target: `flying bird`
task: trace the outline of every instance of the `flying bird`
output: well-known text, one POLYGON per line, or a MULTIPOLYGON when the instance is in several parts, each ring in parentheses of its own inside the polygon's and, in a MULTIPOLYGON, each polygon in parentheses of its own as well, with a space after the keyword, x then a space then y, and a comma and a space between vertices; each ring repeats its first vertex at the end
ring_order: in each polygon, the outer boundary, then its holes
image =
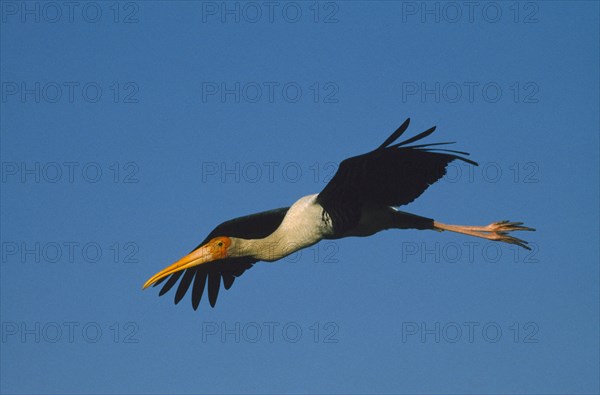
POLYGON ((193 308, 197 309, 206 288, 210 305, 215 306, 222 281, 224 289, 229 289, 237 278, 259 261, 273 262, 325 239, 336 239, 353 236, 369 236, 386 229, 411 229, 455 232, 490 240, 514 244, 530 250, 525 241, 508 234, 513 231, 534 231, 520 222, 501 221, 482 226, 448 225, 432 219, 400 211, 395 208, 412 202, 430 186, 445 175, 447 165, 456 159, 477 167, 476 162, 466 158, 466 152, 437 148, 452 142, 409 145, 434 133, 435 126, 407 140, 395 143, 409 126, 409 118, 377 148, 365 154, 349 158, 341 162, 335 175, 320 193, 302 197, 289 207, 278 208, 230 220, 219 225, 190 253, 150 278, 142 287, 156 286, 166 280, 158 295, 166 294, 181 278, 174 297, 175 304, 179 303, 191 286, 192 290, 191 300, 193 308))

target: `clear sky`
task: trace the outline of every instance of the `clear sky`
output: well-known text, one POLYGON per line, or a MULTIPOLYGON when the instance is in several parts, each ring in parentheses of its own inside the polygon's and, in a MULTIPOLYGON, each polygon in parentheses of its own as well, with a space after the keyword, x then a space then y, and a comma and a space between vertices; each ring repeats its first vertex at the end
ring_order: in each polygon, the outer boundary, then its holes
POLYGON ((458 393, 589 394, 599 392, 599 30, 598 2, 249 2, 1 2, 1 35, 1 389, 1 393, 123 393, 458 393), (220 222, 242 215, 289 205, 302 195, 319 192, 342 159, 373 149, 409 116, 411 136, 435 124, 439 128, 427 141, 457 141, 456 148, 470 152, 480 167, 454 164, 447 175, 405 210, 448 223, 482 225, 505 219, 523 221, 538 231, 521 235, 532 243, 532 252, 465 236, 427 231, 388 231, 369 238, 325 242, 274 264, 260 263, 240 277, 229 291, 222 290, 214 310, 203 300, 198 311, 192 310, 189 296, 175 307, 172 292, 159 299, 157 289, 141 291, 142 284, 153 274, 185 254, 220 222))

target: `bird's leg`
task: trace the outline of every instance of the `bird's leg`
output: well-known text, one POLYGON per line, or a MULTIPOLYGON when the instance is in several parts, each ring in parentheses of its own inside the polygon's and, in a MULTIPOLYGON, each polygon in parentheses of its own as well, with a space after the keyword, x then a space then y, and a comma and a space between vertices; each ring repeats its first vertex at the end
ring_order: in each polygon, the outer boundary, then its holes
POLYGON ((451 231, 495 241, 499 241, 517 245, 530 250, 531 248, 527 246, 527 242, 518 238, 508 235, 508 232, 517 231, 535 231, 535 229, 524 226, 522 222, 510 222, 507 220, 493 223, 486 226, 475 226, 449 225, 434 221, 433 226, 434 229, 440 231, 451 231))

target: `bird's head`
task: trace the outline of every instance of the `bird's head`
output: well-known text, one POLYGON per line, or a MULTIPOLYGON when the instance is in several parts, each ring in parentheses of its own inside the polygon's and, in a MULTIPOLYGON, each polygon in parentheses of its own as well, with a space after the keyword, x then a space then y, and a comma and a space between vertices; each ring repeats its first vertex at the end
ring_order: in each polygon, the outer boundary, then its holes
POLYGON ((230 254, 233 241, 232 238, 225 236, 219 236, 212 239, 205 244, 200 246, 189 254, 185 256, 178 261, 157 273, 146 282, 143 287, 145 289, 158 281, 174 273, 199 265, 228 257, 230 254))

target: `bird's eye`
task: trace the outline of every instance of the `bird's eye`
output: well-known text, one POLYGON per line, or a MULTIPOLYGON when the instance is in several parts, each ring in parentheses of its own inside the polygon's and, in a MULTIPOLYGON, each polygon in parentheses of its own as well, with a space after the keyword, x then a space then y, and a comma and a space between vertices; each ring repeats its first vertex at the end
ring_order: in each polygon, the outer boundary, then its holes
POLYGON ((223 246, 223 242, 221 241, 220 241, 216 244, 220 247, 222 247, 223 246))

